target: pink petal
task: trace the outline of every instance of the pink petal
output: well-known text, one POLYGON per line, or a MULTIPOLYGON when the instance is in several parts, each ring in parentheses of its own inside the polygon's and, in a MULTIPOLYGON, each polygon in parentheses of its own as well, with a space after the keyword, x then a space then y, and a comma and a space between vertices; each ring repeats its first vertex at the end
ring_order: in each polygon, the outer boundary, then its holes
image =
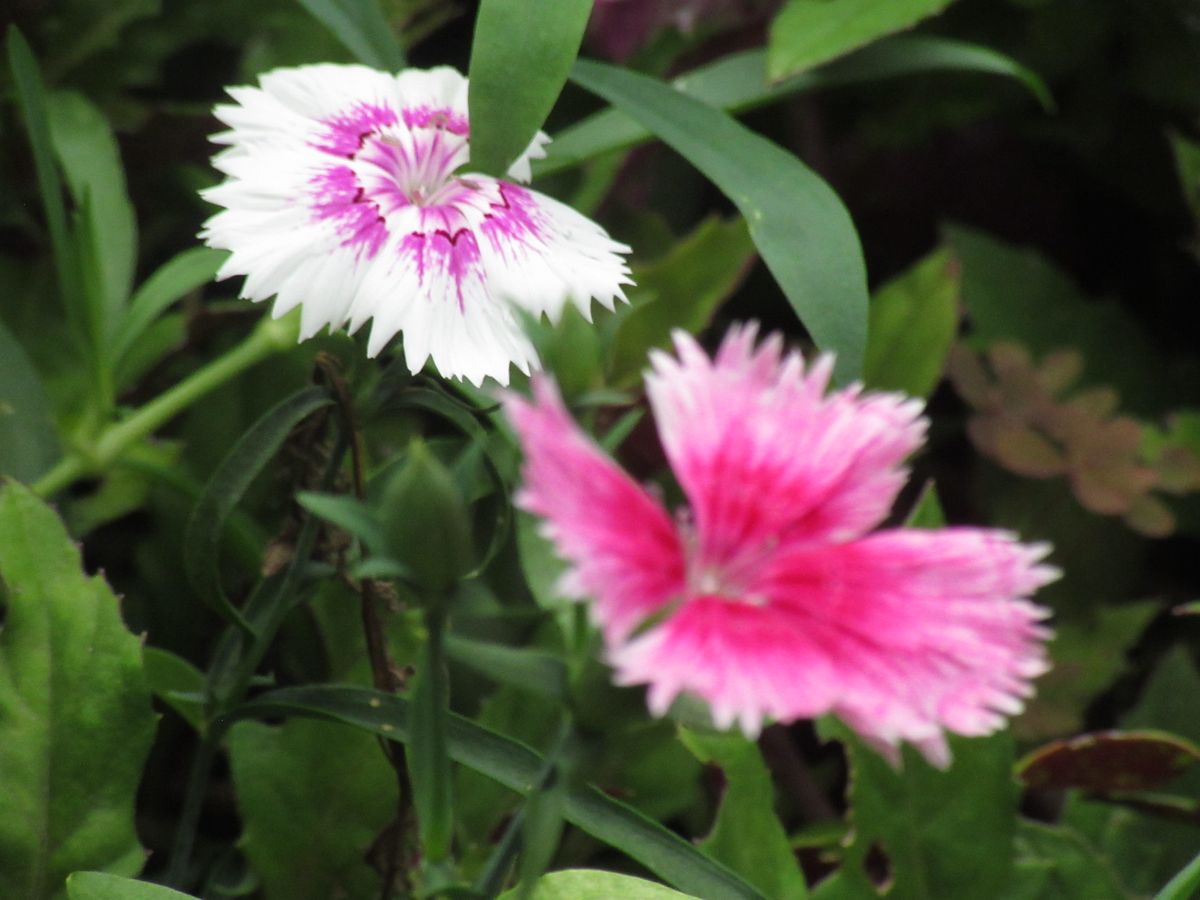
POLYGON ((1038 563, 1046 548, 1019 544, 1005 533, 978 529, 946 529, 939 531, 895 530, 843 544, 798 544, 778 554, 738 598, 704 596, 685 602, 673 616, 610 654, 621 683, 648 683, 650 709, 660 715, 681 691, 706 699, 720 727, 736 721, 752 736, 765 718, 786 721, 833 712, 875 745, 894 749, 902 739, 912 742, 937 766, 949 761, 943 730, 977 736, 999 729, 1032 691, 1031 680, 1046 669, 1044 611, 1024 598, 1058 575, 1054 569, 1038 563))
POLYGON ((783 542, 817 539, 844 540, 864 533, 885 517, 908 474, 901 463, 920 445, 927 423, 920 417, 921 403, 896 394, 864 394, 856 387, 825 395, 833 361, 826 355, 807 368, 799 354, 783 355, 781 338, 774 334, 755 347, 756 326, 731 329, 713 362, 684 332, 676 333, 678 360, 664 353, 654 354, 646 383, 664 449, 694 511, 702 560, 715 567, 751 560, 783 542))
POLYGON ((983 735, 1001 728, 1005 717, 1019 712, 1035 678, 1048 668, 1043 646, 1050 633, 1039 623, 1049 613, 1025 599, 1060 573, 1039 561, 1049 549, 1043 545, 1022 545, 1007 533, 975 528, 950 528, 930 531, 903 529, 881 532, 847 544, 790 548, 773 559, 751 589, 771 597, 771 603, 812 617, 828 637, 822 644, 833 665, 840 693, 831 710, 869 739, 894 746, 901 739, 915 742, 935 764, 949 757, 940 735, 943 729, 966 735, 983 735))
POLYGON ((524 486, 516 500, 523 508, 545 518, 544 532, 571 566, 567 583, 574 592, 595 598, 592 613, 610 642, 620 640, 650 615, 681 595, 685 582, 683 550, 670 518, 659 504, 592 444, 572 421, 554 385, 540 376, 533 379, 534 401, 530 403, 511 394, 505 396, 505 409, 521 440, 525 455, 524 486))

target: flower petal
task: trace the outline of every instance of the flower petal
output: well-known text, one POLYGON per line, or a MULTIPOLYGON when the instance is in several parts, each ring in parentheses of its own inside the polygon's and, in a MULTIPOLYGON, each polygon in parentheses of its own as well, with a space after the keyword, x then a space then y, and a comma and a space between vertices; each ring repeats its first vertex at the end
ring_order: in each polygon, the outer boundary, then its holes
POLYGON ((1032 691, 1031 680, 1048 669, 1044 647, 1049 632, 1040 623, 1049 613, 1025 599, 1060 575, 1056 569, 1040 562, 1049 549, 1046 545, 1023 545, 1008 533, 976 528, 951 528, 936 530, 899 529, 881 532, 850 543, 821 547, 797 547, 776 557, 754 587, 777 605, 812 616, 827 634, 824 644, 841 688, 832 710, 863 735, 893 746, 901 739, 916 742, 936 765, 944 750, 941 729, 965 735, 985 735, 1003 726, 1004 717, 1016 714, 1032 691))
POLYGON ((576 595, 594 597, 592 613, 610 642, 620 640, 645 619, 681 595, 685 583, 683 549, 670 519, 661 506, 585 437, 571 419, 553 383, 539 376, 533 379, 534 399, 531 403, 510 394, 504 398, 505 409, 519 436, 525 453, 524 486, 516 501, 525 509, 545 518, 543 533, 553 541, 559 554, 571 564, 564 587, 576 595))
MULTIPOLYGON (((567 298, 587 308, 593 295, 611 307, 629 270, 615 253, 629 250, 609 240, 600 227, 546 197, 491 179, 464 180, 453 173, 469 159, 466 79, 454 69, 406 70, 394 76, 361 66, 318 65, 276 70, 261 76, 260 87, 231 88, 234 104, 218 106, 215 114, 231 129, 213 137, 227 147, 213 159, 227 180, 203 195, 225 209, 208 220, 200 236, 211 246, 231 251, 218 277, 247 276, 241 295, 260 302, 276 295, 274 316, 302 307, 301 338, 311 337, 323 328, 357 327, 374 318, 369 351, 374 356, 401 329, 410 366, 415 372, 431 357, 442 374, 479 383, 488 375, 506 384, 512 363, 526 373, 537 359, 509 304, 528 295, 530 310, 556 314, 567 298)), ((513 179, 528 179, 531 159, 542 157, 548 137, 539 133, 509 171, 513 179)))
POLYGON ((908 475, 902 461, 921 444, 926 425, 919 402, 897 394, 863 394, 857 386, 825 395, 832 359, 823 356, 806 369, 800 354, 783 355, 781 338, 774 334, 755 348, 756 325, 732 329, 712 362, 688 334, 675 334, 678 359, 657 351, 646 382, 663 446, 694 511, 702 559, 712 566, 726 566, 792 540, 845 540, 863 533, 883 520, 908 475))
POLYGON ((1003 532, 966 528, 935 531, 895 530, 842 544, 797 545, 775 558, 743 599, 700 597, 685 603, 673 616, 610 654, 622 684, 648 683, 650 711, 661 715, 680 691, 705 698, 719 727, 736 722, 753 736, 766 717, 785 721, 832 712, 877 746, 894 749, 902 739, 914 743, 936 766, 949 763, 943 730, 978 736, 998 729, 1032 691, 1031 680, 1047 668, 1043 644, 1049 633, 1040 623, 1047 613, 1024 598, 1059 574, 1039 562, 1047 548, 1020 544, 1003 532))
POLYGON ((489 284, 496 295, 536 316, 544 313, 556 322, 568 300, 590 322, 593 298, 610 311, 618 300, 626 300, 620 285, 632 284, 629 268, 621 255, 629 252, 631 247, 612 240, 599 225, 553 198, 519 186, 478 175, 464 175, 462 179, 478 189, 463 200, 464 211, 472 221, 478 236, 482 261, 487 270, 489 284))

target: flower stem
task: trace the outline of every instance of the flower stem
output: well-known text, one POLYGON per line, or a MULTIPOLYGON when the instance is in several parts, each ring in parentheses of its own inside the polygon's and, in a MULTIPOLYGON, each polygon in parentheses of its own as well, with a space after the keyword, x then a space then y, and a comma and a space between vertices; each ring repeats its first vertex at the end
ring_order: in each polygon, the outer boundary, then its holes
POLYGON ((294 345, 297 335, 297 323, 293 316, 278 320, 264 318, 244 341, 133 413, 129 417, 102 430, 92 446, 86 450, 74 450, 32 485, 34 492, 42 496, 50 496, 62 490, 79 478, 105 470, 130 446, 152 433, 202 397, 260 361, 294 345))

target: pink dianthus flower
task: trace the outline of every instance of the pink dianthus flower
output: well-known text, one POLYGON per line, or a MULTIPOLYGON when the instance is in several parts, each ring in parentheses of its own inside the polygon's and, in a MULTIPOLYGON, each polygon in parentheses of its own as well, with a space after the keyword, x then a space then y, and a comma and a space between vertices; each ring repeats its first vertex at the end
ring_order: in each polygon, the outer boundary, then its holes
POLYGON ((664 450, 691 507, 672 518, 657 500, 605 456, 574 424, 552 382, 535 377, 533 402, 509 395, 504 402, 527 456, 519 504, 545 519, 543 531, 569 565, 562 588, 571 595, 589 598, 619 684, 647 684, 650 712, 661 716, 684 691, 708 701, 715 724, 756 735, 765 719, 784 722, 833 713, 894 760, 900 741, 912 742, 934 765, 949 765, 945 731, 980 736, 999 729, 1032 692, 1031 680, 1046 670, 1044 610, 1027 599, 1059 573, 1041 562, 1049 547, 1023 544, 1008 532, 972 527, 874 529, 885 519, 908 475, 903 462, 923 442, 926 426, 919 401, 891 393, 863 393, 859 386, 828 392, 832 358, 824 355, 808 366, 798 352, 784 354, 779 334, 756 345, 755 325, 732 329, 712 361, 687 334, 676 333, 677 358, 655 351, 646 387, 664 450))

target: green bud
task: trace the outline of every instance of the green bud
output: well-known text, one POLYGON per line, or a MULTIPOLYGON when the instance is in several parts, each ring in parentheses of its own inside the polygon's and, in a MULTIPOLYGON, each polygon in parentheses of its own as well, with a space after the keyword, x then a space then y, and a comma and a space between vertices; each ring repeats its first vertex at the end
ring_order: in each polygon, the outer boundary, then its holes
POLYGON ((430 592, 430 601, 443 597, 469 569, 472 562, 471 533, 466 503, 451 474, 420 440, 415 440, 410 446, 408 458, 386 487, 382 499, 380 518, 391 557, 409 568, 418 584, 430 592))

